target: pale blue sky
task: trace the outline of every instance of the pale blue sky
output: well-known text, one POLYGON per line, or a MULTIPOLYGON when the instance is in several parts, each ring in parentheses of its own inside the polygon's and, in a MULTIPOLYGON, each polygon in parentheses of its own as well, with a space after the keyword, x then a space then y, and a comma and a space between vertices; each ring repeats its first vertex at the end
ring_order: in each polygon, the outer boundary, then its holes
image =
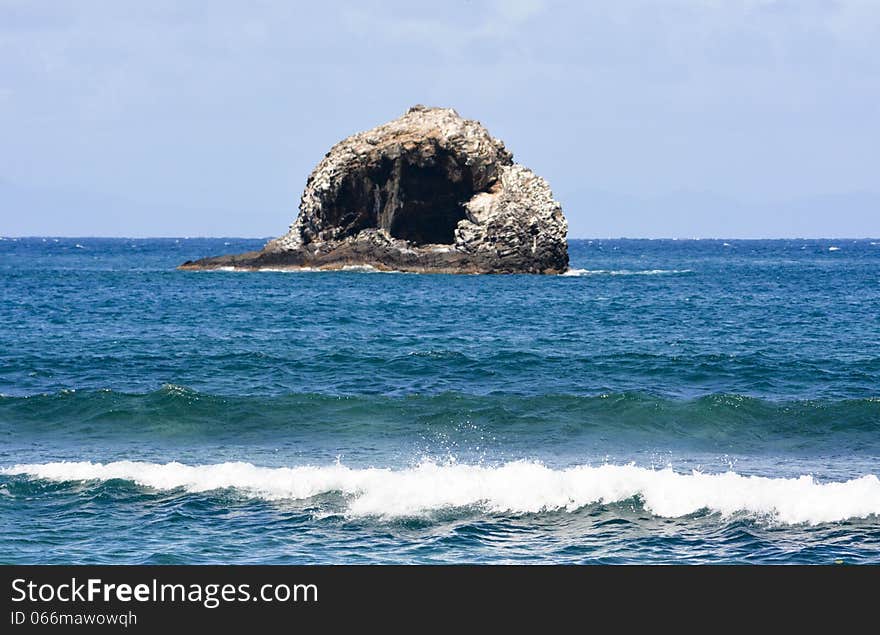
POLYGON ((307 174, 336 140, 395 117, 415 103, 453 107, 504 139, 518 160, 547 178, 569 219, 572 237, 677 237, 880 236, 880 2, 865 0, 816 1, 718 0, 555 2, 549 0, 397 2, 196 2, 153 0, 149 2, 0 0, 0 235, 269 236, 281 234, 294 217, 307 174))

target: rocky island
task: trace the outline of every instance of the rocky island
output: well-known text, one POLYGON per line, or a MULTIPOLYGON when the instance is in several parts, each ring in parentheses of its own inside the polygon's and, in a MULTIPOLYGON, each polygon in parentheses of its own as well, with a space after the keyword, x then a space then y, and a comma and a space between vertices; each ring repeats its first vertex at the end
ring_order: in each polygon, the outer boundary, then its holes
POLYGON ((396 120, 347 138, 333 146, 309 176, 302 198, 298 217, 284 236, 269 241, 262 250, 242 254, 211 257, 184 263, 178 268, 189 270, 212 269, 312 268, 333 269, 365 265, 384 270, 445 273, 561 273, 568 269, 567 222, 546 181, 521 165, 514 163, 512 154, 478 122, 462 118, 454 109, 414 106, 396 120))

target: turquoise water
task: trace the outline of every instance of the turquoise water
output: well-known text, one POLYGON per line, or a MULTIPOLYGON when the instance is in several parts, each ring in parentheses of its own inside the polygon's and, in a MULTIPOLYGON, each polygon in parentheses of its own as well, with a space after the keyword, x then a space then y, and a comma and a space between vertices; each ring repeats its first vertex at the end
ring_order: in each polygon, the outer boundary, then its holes
POLYGON ((173 267, 187 259, 259 248, 263 241, 234 239, 5 239, 0 242, 0 560, 10 563, 435 563, 880 562, 880 240, 683 241, 603 240, 570 242, 571 276, 451 276, 363 272, 178 272, 173 267))

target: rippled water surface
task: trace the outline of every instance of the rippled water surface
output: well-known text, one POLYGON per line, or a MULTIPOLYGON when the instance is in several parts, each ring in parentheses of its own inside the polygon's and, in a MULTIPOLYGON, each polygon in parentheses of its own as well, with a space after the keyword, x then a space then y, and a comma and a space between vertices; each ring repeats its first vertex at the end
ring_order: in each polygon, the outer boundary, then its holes
POLYGON ((880 240, 692 241, 571 241, 572 270, 565 276, 461 276, 350 272, 177 272, 174 267, 186 259, 258 248, 263 241, 232 239, 5 239, 0 242, 0 555, 4 562, 218 563, 513 562, 607 563, 656 562, 880 562, 880 240))

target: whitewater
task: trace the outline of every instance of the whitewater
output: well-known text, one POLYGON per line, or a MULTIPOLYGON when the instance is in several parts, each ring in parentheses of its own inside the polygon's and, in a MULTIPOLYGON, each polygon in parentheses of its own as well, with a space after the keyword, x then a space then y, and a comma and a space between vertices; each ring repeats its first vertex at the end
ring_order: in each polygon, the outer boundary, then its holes
POLYGON ((195 466, 174 462, 162 464, 128 461, 105 464, 86 462, 62 462, 14 466, 0 470, 4 474, 19 474, 56 481, 128 480, 145 487, 167 490, 181 488, 192 493, 231 488, 269 500, 311 498, 322 494, 339 493, 349 496, 345 512, 354 516, 405 517, 443 509, 475 507, 491 513, 537 513, 555 511, 574 511, 588 505, 616 503, 638 498, 646 510, 661 517, 680 517, 706 510, 726 517, 745 512, 770 521, 813 524, 880 515, 880 480, 873 474, 842 482, 819 483, 809 475, 789 479, 739 475, 734 472, 715 474, 682 474, 669 469, 653 470, 630 465, 577 466, 557 471, 536 462, 519 461, 496 467, 453 464, 441 465, 428 461, 410 469, 394 470, 385 468, 353 469, 340 464, 320 467, 265 468, 242 462, 195 466))

